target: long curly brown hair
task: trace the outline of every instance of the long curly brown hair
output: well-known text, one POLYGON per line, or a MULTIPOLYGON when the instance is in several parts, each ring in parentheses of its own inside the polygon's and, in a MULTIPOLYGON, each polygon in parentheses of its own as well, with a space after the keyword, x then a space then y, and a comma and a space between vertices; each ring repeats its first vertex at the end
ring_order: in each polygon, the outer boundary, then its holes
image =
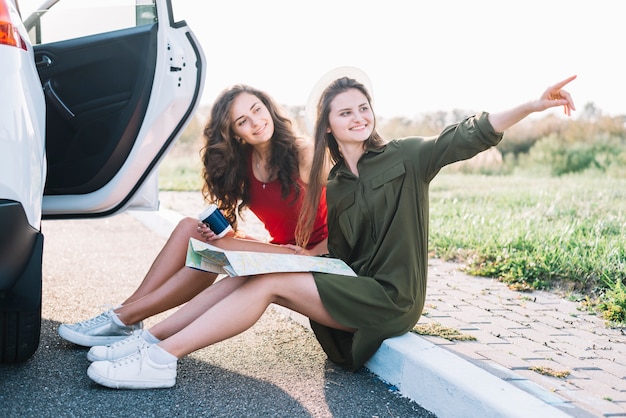
POLYGON ((223 91, 212 106, 211 113, 203 132, 205 143, 201 151, 203 166, 202 174, 204 181, 202 192, 205 200, 216 204, 231 224, 234 230, 237 231, 237 215, 241 216, 243 211, 249 205, 249 195, 248 160, 251 155, 251 145, 239 142, 235 137, 231 120, 231 112, 234 101, 241 93, 248 93, 257 97, 267 108, 274 122, 274 132, 270 140, 271 147, 269 165, 271 177, 280 180, 283 200, 288 197, 293 186, 295 190, 294 204, 298 198, 302 189, 299 182, 295 181, 299 178, 299 150, 296 142, 297 136, 293 129, 291 120, 283 115, 282 111, 268 94, 247 85, 237 84, 223 91))

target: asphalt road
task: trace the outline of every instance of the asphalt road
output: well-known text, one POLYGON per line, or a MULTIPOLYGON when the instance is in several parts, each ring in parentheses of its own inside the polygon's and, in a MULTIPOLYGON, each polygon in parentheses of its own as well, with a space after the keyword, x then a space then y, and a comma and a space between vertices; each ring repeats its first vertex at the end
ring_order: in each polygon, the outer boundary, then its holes
MULTIPOLYGON (((366 370, 355 373, 346 372, 329 363, 311 331, 270 308, 254 327, 237 337, 196 352, 179 361, 177 385, 171 389, 124 391, 108 389, 93 383, 87 376, 86 349, 64 341, 55 332, 60 323, 81 321, 102 312, 104 304, 118 304, 137 286, 165 240, 128 214, 97 220, 43 221, 44 235, 43 321, 40 347, 34 357, 25 363, 16 365, 0 365, 0 417, 11 417, 201 417, 435 417, 366 370)), ((166 315, 165 313, 147 321, 148 326, 166 315)))

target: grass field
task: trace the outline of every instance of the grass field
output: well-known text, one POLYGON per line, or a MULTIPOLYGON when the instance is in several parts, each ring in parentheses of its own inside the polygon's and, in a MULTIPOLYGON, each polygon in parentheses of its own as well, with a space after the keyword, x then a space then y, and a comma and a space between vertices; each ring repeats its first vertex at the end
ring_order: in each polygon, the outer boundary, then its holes
POLYGON ((626 310, 626 239, 626 180, 582 175, 554 178, 539 178, 516 176, 487 176, 452 174, 440 174, 431 184, 430 203, 430 251, 435 256, 464 262, 472 274, 498 278, 517 290, 546 289, 557 289, 582 302, 585 306, 601 310, 608 321, 624 323, 626 310))
MULTIPOLYGON (((516 290, 548 289, 561 291, 568 297, 581 302, 581 309, 599 310, 610 324, 624 325, 626 319, 626 180, 596 175, 579 175, 558 177, 510 176, 488 176, 448 173, 444 171, 431 183, 430 198, 430 253, 436 257, 463 262, 471 274, 498 278, 516 290)), ((187 153, 176 153, 168 157, 161 167, 159 184, 162 190, 200 190, 201 185, 199 157, 187 153)))
POLYGON ((159 168, 159 186, 160 190, 180 191, 197 191, 201 190, 203 182, 202 183, 201 170, 202 166, 199 152, 196 150, 200 147, 195 145, 181 147, 177 144, 167 156, 161 164, 159 168))

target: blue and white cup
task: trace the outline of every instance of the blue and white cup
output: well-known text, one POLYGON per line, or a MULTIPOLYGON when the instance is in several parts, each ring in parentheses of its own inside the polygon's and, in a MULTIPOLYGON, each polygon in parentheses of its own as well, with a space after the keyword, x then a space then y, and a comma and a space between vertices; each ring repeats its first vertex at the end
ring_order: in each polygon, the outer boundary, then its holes
POLYGON ((218 238, 225 236, 229 231, 232 231, 232 227, 222 213, 215 204, 211 204, 199 215, 199 219, 204 223, 208 225, 211 230, 215 233, 218 238))

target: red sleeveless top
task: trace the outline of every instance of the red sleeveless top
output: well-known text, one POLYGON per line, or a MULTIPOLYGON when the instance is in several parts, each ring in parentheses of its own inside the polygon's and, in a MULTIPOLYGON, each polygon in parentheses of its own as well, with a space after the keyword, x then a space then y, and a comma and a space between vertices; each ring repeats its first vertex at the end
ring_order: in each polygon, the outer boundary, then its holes
MULTIPOLYGON (((265 226, 271 237, 270 242, 276 244, 295 244, 295 230, 301 205, 304 198, 306 185, 300 179, 296 180, 302 187, 298 200, 294 202, 295 192, 293 188, 286 199, 282 199, 281 183, 277 180, 267 183, 260 182, 253 174, 251 158, 249 158, 248 171, 250 182, 250 195, 249 208, 265 226)), ((326 192, 324 187, 316 215, 312 233, 307 246, 309 249, 328 237, 327 222, 326 192)))

